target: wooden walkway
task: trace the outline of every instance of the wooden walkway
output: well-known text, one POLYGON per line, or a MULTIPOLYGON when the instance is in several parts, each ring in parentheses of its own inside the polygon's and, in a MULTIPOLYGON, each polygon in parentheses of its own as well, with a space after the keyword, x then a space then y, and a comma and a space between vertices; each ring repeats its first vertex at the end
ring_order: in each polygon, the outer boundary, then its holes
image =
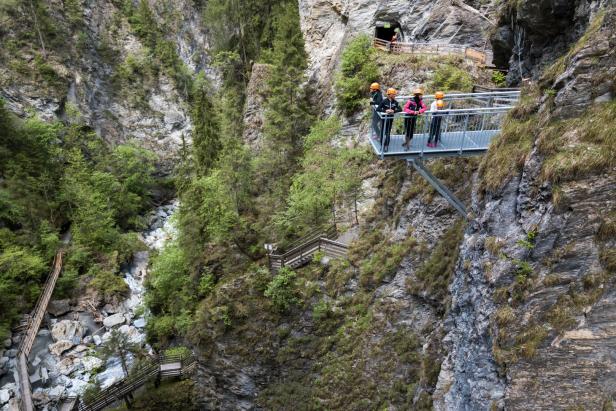
POLYGON ((28 368, 28 359, 35 339, 40 327, 56 284, 62 270, 63 256, 63 250, 59 250, 56 254, 51 274, 48 277, 44 286, 43 291, 37 302, 35 307, 28 319, 27 330, 23 336, 20 344, 18 348, 17 361, 18 384, 20 395, 20 409, 23 411, 34 411, 31 387, 28 368))
POLYGON ((297 268, 309 263, 313 259, 315 254, 319 252, 330 258, 342 258, 346 257, 348 250, 348 246, 328 238, 336 235, 335 226, 326 230, 320 229, 316 229, 287 247, 289 250, 281 254, 277 254, 273 253, 269 254, 269 261, 270 271, 274 273, 278 272, 282 267, 297 268))

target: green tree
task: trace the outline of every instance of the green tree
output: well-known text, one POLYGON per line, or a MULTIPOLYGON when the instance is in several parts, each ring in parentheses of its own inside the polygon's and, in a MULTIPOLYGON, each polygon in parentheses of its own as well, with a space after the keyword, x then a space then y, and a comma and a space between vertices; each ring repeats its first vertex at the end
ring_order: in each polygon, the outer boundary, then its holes
POLYGON ((270 298, 275 308, 279 311, 283 312, 288 310, 291 306, 297 302, 297 298, 295 296, 295 283, 296 273, 287 267, 283 267, 267 286, 264 295, 269 298, 270 298))
POLYGON ((328 119, 315 123, 310 133, 305 140, 305 154, 301 163, 301 169, 293 178, 293 183, 288 198, 288 206, 284 213, 278 216, 277 223, 283 225, 286 232, 322 225, 328 221, 337 224, 338 220, 336 206, 348 202, 353 202, 355 211, 355 219, 357 223, 357 202, 362 196, 362 167, 368 158, 365 150, 360 148, 348 148, 336 143, 336 138, 342 125, 339 118, 333 116, 328 119))
POLYGON ((113 357, 118 357, 120 361, 125 377, 129 376, 129 360, 130 356, 139 356, 144 354, 144 352, 140 345, 131 341, 127 334, 124 333, 117 330, 112 330, 109 339, 99 348, 99 354, 106 360, 113 357))
POLYGON ((378 80, 380 76, 380 72, 376 59, 376 52, 372 45, 372 39, 366 35, 360 35, 351 41, 344 50, 341 59, 341 70, 337 77, 336 86, 338 102, 340 109, 348 115, 355 113, 356 111, 365 106, 364 101, 368 96, 368 89, 370 84, 378 80))
POLYGON ((193 124, 193 149, 197 169, 200 175, 204 175, 214 166, 221 148, 220 135, 220 131, 216 119, 216 115, 209 95, 211 87, 204 75, 200 74, 194 84, 192 94, 192 104, 191 117, 193 124))

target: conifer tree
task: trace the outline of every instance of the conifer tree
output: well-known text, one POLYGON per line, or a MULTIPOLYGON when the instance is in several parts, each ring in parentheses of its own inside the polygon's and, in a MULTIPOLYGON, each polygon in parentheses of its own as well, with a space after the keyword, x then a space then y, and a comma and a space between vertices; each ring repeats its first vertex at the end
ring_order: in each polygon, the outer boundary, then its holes
POLYGON ((196 167, 199 174, 204 175, 213 167, 217 159, 219 151, 221 147, 220 138, 220 133, 212 103, 208 94, 208 82, 202 74, 196 80, 193 88, 191 117, 193 122, 193 151, 195 155, 196 167))

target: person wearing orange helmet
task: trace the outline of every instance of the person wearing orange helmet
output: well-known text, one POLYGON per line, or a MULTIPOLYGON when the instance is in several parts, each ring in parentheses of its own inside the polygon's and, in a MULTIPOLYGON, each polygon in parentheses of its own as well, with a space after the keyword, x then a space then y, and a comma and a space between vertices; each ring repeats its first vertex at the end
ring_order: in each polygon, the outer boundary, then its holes
POLYGON ((379 112, 384 113, 381 140, 381 144, 384 152, 387 152, 390 140, 391 131, 395 114, 401 112, 402 110, 396 98, 397 92, 394 88, 389 88, 387 91, 387 99, 383 100, 376 110, 379 112))
POLYGON ((374 138, 379 139, 381 135, 381 123, 380 118, 376 110, 380 104, 383 100, 383 96, 380 90, 380 84, 375 82, 371 84, 370 88, 371 96, 371 101, 370 103, 374 111, 372 121, 372 126, 374 133, 374 138))
POLYGON ((378 107, 383 100, 383 96, 380 90, 380 84, 375 82, 371 84, 370 88, 371 98, 371 105, 376 106, 378 107))
POLYGON ((446 112, 442 111, 445 109, 445 104, 444 100, 445 96, 443 92, 436 92, 435 95, 435 99, 431 106, 430 111, 432 115, 427 146, 433 148, 437 147, 440 141, 441 137, 441 126, 443 118, 446 112))
POLYGON ((423 90, 420 88, 416 88, 413 92, 413 97, 410 98, 405 105, 403 110, 406 114, 405 119, 405 141, 402 146, 407 150, 410 148, 411 141, 413 137, 417 120, 417 116, 422 114, 428 109, 423 101, 423 90))

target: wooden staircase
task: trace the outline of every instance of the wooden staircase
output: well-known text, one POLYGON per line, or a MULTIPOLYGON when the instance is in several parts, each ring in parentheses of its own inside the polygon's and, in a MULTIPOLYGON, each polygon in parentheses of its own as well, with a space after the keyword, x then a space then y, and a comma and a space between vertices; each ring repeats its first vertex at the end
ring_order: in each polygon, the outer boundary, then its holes
POLYGON ((332 258, 345 258, 348 251, 348 246, 339 242, 330 239, 330 237, 335 237, 337 233, 335 227, 331 227, 327 229, 315 229, 306 235, 288 246, 288 251, 281 254, 269 253, 269 265, 271 273, 276 273, 283 267, 288 267, 293 269, 298 268, 312 261, 316 253, 321 252, 327 257, 332 258))

